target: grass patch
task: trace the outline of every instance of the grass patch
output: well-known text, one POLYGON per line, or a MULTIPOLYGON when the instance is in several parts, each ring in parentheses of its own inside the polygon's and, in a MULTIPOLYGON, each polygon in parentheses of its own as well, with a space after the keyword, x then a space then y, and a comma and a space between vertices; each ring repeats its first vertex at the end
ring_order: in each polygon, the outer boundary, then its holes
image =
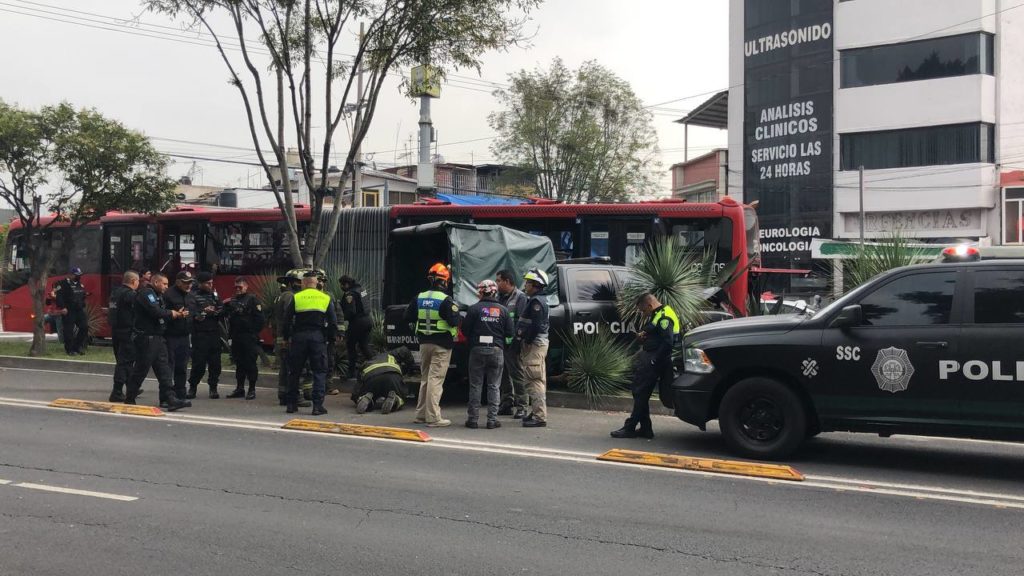
MULTIPOLYGON (((65 352, 62 343, 55 341, 48 341, 45 355, 40 358, 115 363, 113 348, 108 345, 95 345, 89 346, 84 355, 68 356, 65 352)), ((8 356, 27 357, 31 343, 29 341, 19 342, 4 341, 0 343, 0 356, 8 356)), ((231 367, 229 356, 225 351, 222 355, 222 365, 225 372, 231 367)), ((260 367, 266 369, 261 363, 260 367)))
MULTIPOLYGON (((105 362, 114 363, 113 347, 108 346, 90 346, 83 356, 67 356, 62 343, 55 341, 47 341, 46 354, 42 358, 83 360, 81 361, 105 362)), ((31 344, 30 340, 17 342, 5 341, 0 343, 0 355, 27 357, 31 344)))

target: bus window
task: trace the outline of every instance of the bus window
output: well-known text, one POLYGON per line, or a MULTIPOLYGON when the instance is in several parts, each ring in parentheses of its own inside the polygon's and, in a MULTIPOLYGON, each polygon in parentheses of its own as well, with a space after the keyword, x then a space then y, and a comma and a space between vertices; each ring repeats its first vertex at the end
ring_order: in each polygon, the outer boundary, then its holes
POLYGON ((592 230, 590 233, 590 257, 606 257, 610 255, 610 244, 609 240, 610 236, 608 230, 592 230))
POLYGON ((747 206, 743 210, 747 253, 755 265, 760 265, 761 261, 760 254, 759 224, 756 212, 753 207, 747 206))
POLYGON ((647 236, 646 232, 636 231, 627 231, 626 239, 625 266, 633 266, 642 257, 647 236))
POLYGON ((242 269, 242 274, 255 275, 264 275, 283 274, 289 266, 289 246, 286 225, 282 222, 272 222, 270 223, 253 223, 245 226, 245 248, 242 269))
POLYGON ((699 251, 703 253, 708 250, 715 250, 715 261, 720 264, 727 263, 733 261, 732 223, 729 219, 721 218, 715 219, 709 218, 703 218, 673 222, 672 233, 678 245, 689 251, 699 251))
POLYGON ((0 289, 4 293, 10 292, 26 285, 29 277, 28 248, 24 233, 19 231, 9 235, 7 243, 8 251, 4 256, 3 276, 0 280, 0 289))

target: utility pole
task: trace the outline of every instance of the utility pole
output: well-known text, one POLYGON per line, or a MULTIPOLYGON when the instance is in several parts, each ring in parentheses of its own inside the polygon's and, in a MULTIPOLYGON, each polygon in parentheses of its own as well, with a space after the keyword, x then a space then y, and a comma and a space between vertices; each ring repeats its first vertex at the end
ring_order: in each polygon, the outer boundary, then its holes
MULTIPOLYGON (((362 207, 362 175, 361 171, 362 159, 361 146, 362 140, 361 137, 354 156, 353 177, 353 194, 352 207, 362 207)), ((355 137, 359 138, 359 134, 362 127, 364 90, 363 75, 363 67, 360 61, 357 73, 357 103, 355 121, 355 137)), ((359 44, 361 48, 364 41, 364 23, 360 22, 359 44)))
POLYGON ((433 166, 430 156, 430 150, 432 127, 430 108, 430 95, 420 95, 419 144, 419 154, 417 170, 417 189, 422 192, 433 192, 435 188, 433 166))
POLYGON ((861 249, 863 252, 865 241, 865 220, 864 197, 865 186, 864 177, 864 166, 860 165, 858 170, 859 174, 859 236, 861 249))

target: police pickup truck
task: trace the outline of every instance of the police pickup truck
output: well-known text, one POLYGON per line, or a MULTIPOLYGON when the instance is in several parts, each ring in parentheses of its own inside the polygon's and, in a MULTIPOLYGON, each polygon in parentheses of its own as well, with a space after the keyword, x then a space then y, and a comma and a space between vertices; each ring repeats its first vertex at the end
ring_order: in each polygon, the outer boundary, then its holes
POLYGON ((662 401, 681 419, 702 429, 713 419, 717 419, 727 447, 748 457, 775 459, 792 454, 805 438, 824 431, 845 431, 993 439, 1024 440, 1024 270, 1024 260, 987 261, 925 264, 896 269, 881 275, 813 314, 738 319, 697 328, 684 336, 684 369, 662 401))

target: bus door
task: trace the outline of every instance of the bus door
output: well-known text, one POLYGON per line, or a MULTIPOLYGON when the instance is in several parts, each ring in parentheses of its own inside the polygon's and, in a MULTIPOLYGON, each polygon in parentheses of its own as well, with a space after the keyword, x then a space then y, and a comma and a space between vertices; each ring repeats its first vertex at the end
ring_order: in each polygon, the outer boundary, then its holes
POLYGON ((194 274, 202 269, 199 257, 203 252, 202 245, 205 238, 205 222, 172 222, 162 224, 159 260, 159 271, 167 275, 172 283, 176 274, 182 270, 188 270, 194 274))
POLYGON ((129 270, 143 271, 152 267, 153 245, 146 246, 147 228, 146 224, 133 224, 104 224, 104 246, 107 247, 102 265, 102 287, 105 297, 109 295, 112 288, 121 283, 123 273, 129 270))

